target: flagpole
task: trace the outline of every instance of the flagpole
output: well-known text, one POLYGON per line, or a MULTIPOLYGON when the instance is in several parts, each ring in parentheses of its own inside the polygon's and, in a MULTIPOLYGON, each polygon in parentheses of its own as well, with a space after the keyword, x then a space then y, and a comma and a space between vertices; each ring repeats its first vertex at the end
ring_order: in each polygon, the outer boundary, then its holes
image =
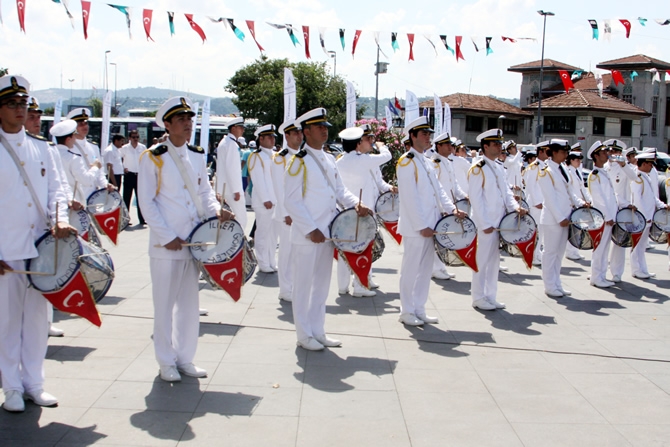
POLYGON ((375 100, 375 119, 378 119, 378 96, 379 74, 379 60, 380 48, 378 44, 377 49, 376 65, 375 74, 376 81, 375 100))
POLYGON ((554 16, 555 14, 551 12, 547 12, 540 10, 536 12, 543 17, 543 26, 542 50, 541 57, 540 77, 539 92, 539 97, 537 117, 537 123, 535 139, 535 144, 539 143, 540 138, 543 132, 541 121, 541 112, 543 80, 544 62, 545 30, 546 32, 546 20, 547 16, 554 16))

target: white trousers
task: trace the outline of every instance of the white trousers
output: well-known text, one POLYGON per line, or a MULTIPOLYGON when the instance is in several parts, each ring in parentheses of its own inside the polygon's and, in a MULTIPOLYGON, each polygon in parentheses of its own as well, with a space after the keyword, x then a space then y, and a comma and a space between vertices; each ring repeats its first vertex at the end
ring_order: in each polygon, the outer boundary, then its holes
POLYGON ((627 252, 631 252, 629 248, 624 248, 617 245, 612 242, 612 244, 609 262, 610 264, 610 271, 613 276, 617 276, 622 277, 624 271, 626 254, 627 252))
POLYGON ((565 252, 568 235, 568 227, 562 227, 558 224, 554 225, 541 224, 540 227, 543 227, 544 243, 544 250, 542 256, 542 277, 544 284, 545 292, 558 292, 563 289, 561 284, 560 273, 562 262, 565 252))
POLYGON ((256 230, 254 240, 254 246, 259 268, 263 270, 269 270, 277 266, 276 256, 277 240, 277 236, 275 230, 275 222, 272 217, 274 209, 266 209, 263 207, 259 209, 254 208, 256 219, 256 230))
POLYGON ((580 251, 579 249, 575 247, 570 243, 568 242, 566 245, 566 249, 565 254, 566 258, 572 259, 576 259, 580 257, 581 256, 580 251))
POLYGON ((199 303, 198 270, 194 260, 177 260, 150 258, 150 267, 152 283, 152 292, 154 308, 154 325, 153 340, 157 362, 161 366, 171 366, 187 364, 192 362, 196 352, 199 333, 199 303))
POLYGON ((240 200, 236 201, 234 199, 234 195, 226 193, 225 201, 230 207, 232 211, 235 215, 235 220, 241 225, 242 229, 246 232, 247 217, 245 200, 244 193, 241 193, 240 200))
MULTIPOLYGON (((48 335, 47 300, 36 290, 28 287, 27 275, 6 273, 0 277, 0 370, 2 378, 2 387, 4 391, 36 391, 43 388, 44 378, 43 362, 47 351, 48 335)), ((22 270, 26 267, 24 261, 5 261, 13 270, 22 270)))
POLYGON ((330 241, 325 243, 304 245, 293 244, 291 250, 291 257, 293 273, 292 306, 297 339, 303 340, 309 337, 325 335, 325 321, 326 305, 332 272, 333 245, 330 241))
POLYGON ((611 235, 613 226, 605 225, 600 243, 597 248, 593 251, 591 265, 591 283, 603 282, 606 281, 606 277, 608 262, 609 247, 614 244, 611 241, 611 235))
POLYGON ((480 299, 495 300, 497 296, 497 286, 500 264, 499 246, 500 240, 499 233, 496 231, 486 235, 483 231, 477 231, 477 248, 476 259, 479 272, 473 272, 471 288, 472 301, 474 302, 480 299))
POLYGON ((404 254, 403 252, 399 282, 399 289, 401 305, 401 314, 424 314, 429 291, 432 270, 434 259, 434 254, 433 239, 424 237, 403 237, 404 254))
POLYGON ((536 222, 538 234, 537 241, 534 252, 533 263, 537 264, 542 262, 542 258, 544 237, 544 232, 542 226, 540 225, 541 209, 530 206, 530 214, 536 222))
POLYGON ((631 264, 631 271, 633 276, 642 274, 645 275, 649 273, 646 260, 646 256, 647 240, 649 239, 649 235, 651 224, 647 223, 639 242, 636 247, 632 249, 630 258, 631 264))
POLYGON ((279 238, 278 261, 278 275, 279 293, 281 296, 290 297, 292 292, 292 279, 291 250, 290 233, 291 227, 284 222, 274 221, 275 231, 279 238))
MULTIPOLYGON (((343 290, 348 289, 350 282, 353 282, 353 288, 354 292, 360 291, 367 290, 362 284, 359 280, 357 276, 353 273, 347 264, 342 257, 338 255, 337 268, 337 273, 338 289, 343 290)), ((372 277, 371 271, 368 277, 370 281, 372 277)))

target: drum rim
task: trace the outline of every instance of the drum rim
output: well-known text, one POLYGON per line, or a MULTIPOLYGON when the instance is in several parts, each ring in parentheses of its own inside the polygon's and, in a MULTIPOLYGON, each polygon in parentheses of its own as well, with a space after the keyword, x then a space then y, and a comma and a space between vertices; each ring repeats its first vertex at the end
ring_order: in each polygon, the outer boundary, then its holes
POLYGON ((667 233, 668 231, 662 229, 656 222, 656 218, 657 214, 662 213, 666 213, 664 214, 670 215, 670 210, 669 210, 665 208, 658 208, 654 213, 652 217, 652 225, 656 225, 656 226, 659 230, 667 233))
MULTIPOLYGON (((63 287, 55 289, 49 290, 45 290, 41 289, 33 283, 32 275, 28 274, 27 278, 31 286, 37 290, 41 292, 48 293, 57 292, 63 289, 63 287)), ((64 238, 57 239, 54 235, 54 240, 58 241, 62 239, 66 239, 70 237, 74 237, 79 247, 80 256, 83 252, 82 247, 82 242, 80 236, 72 234, 64 238)), ((36 249, 43 240, 52 235, 50 231, 46 231, 35 243, 36 249)), ((78 261, 75 269, 73 269, 72 273, 67 279, 66 284, 72 279, 81 268, 79 261, 78 261)), ((31 270, 31 261, 38 259, 37 258, 26 259, 26 270, 29 271, 31 270)))
MULTIPOLYGON (((348 212, 352 211, 356 212, 355 207, 351 207, 340 211, 338 213, 331 221, 328 227, 331 238, 332 236, 332 227, 334 223, 338 218, 341 215, 346 212, 348 212)), ((373 216, 367 215, 366 216, 362 216, 362 218, 369 218, 374 222, 375 226, 375 235, 378 230, 378 225, 377 221, 373 216)), ((370 241, 371 242, 375 241, 374 240, 374 234, 373 237, 370 241)))
MULTIPOLYGON (((433 228, 433 231, 437 231, 437 226, 438 228, 439 223, 445 219, 449 218, 460 219, 453 214, 448 214, 448 215, 440 217, 433 228)), ((468 216, 466 216, 461 219, 463 220, 467 220, 471 222, 475 230, 473 232, 475 236, 469 246, 473 243, 477 236, 477 228, 475 222, 468 216)), ((439 245, 443 249, 449 251, 455 252, 455 251, 460 249, 453 250, 443 246, 437 239, 437 235, 433 235, 433 239, 435 243, 439 245)))
MULTIPOLYGON (((524 215, 523 216, 519 215, 522 219, 527 217, 531 219, 535 226, 535 231, 537 234, 538 227, 537 223, 530 213, 528 213, 524 215)), ((498 233, 501 240, 505 243, 511 245, 516 245, 516 243, 507 240, 504 235, 502 231, 498 233)), ((503 221, 509 216, 514 214, 518 214, 517 211, 511 211, 513 212, 506 213, 501 219, 498 226, 500 228, 503 221)), ((521 242, 528 242, 526 241, 518 241, 521 242)))
MULTIPOLYGON (((195 232, 202 226, 214 220, 218 220, 219 217, 213 216, 201 222, 192 230, 187 238, 187 242, 190 243, 195 232)), ((244 247, 245 242, 246 238, 246 234, 238 250, 232 255, 230 259, 236 256, 244 247)), ((189 247, 189 251, 194 260, 201 263, 206 264, 217 264, 220 262, 212 263, 208 263, 195 258, 192 251, 192 247, 189 247)), ((244 230, 239 222, 234 219, 228 220, 235 222, 242 230, 244 236, 244 230)), ((225 221, 221 223, 229 222, 225 221)))
POLYGON ((590 207, 582 206, 574 209, 570 214, 569 219, 571 228, 576 227, 580 231, 590 231, 599 230, 604 227, 605 223, 605 219, 604 215, 601 211, 596 208, 590 207), (589 210, 597 212, 601 217, 604 223, 600 227, 596 228, 582 228, 578 227, 572 222, 572 218, 575 213, 581 210, 589 210))
POLYGON ((623 208, 618 210, 615 216, 614 226, 618 228, 622 231, 629 234, 638 234, 643 233, 646 226, 646 220, 644 216, 638 209, 623 208), (633 213, 638 215, 645 224, 640 231, 634 232, 629 231, 620 226, 618 220, 619 213, 624 211, 629 211, 633 213))
MULTIPOLYGON (((100 188, 90 193, 86 200, 86 205, 89 206, 90 204, 89 200, 90 200, 93 195, 102 192, 107 191, 106 188, 100 188)), ((121 204, 123 201, 123 199, 121 195, 118 191, 114 190, 115 191, 108 191, 108 194, 111 195, 115 196, 119 196, 121 204)))
MULTIPOLYGON (((392 223, 398 221, 390 221, 385 219, 378 214, 377 206, 381 198, 386 195, 396 195, 399 202, 399 193, 398 193, 391 191, 385 191, 379 195, 375 201, 375 206, 374 208, 375 216, 384 222, 392 223)), ((329 229, 330 231, 330 226, 329 229)))

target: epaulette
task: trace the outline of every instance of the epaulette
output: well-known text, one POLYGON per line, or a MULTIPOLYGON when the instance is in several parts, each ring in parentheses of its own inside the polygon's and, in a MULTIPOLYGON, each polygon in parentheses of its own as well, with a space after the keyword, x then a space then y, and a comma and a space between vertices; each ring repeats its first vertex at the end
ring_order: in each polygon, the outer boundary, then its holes
POLYGON ((33 134, 27 131, 26 130, 26 135, 28 135, 28 136, 41 141, 50 142, 50 140, 40 135, 33 134))
POLYGON ((638 174, 637 176, 639 180, 639 182, 636 178, 635 183, 642 184, 643 184, 643 180, 641 174, 638 174))
POLYGON ((150 149, 151 154, 155 156, 159 156, 167 152, 169 150, 168 149, 167 145, 161 144, 163 145, 159 145, 152 149, 150 149))
POLYGON ((436 158, 432 160, 436 163, 440 163, 441 161, 441 159, 440 158, 436 158))
POLYGON ((479 161, 475 166, 478 166, 480 168, 484 167, 485 163, 485 160, 483 159, 479 161))
POLYGON ((204 154, 204 150, 202 147, 188 144, 187 147, 188 149, 192 151, 200 154, 204 154))
POLYGON ((303 158, 307 155, 307 151, 305 149, 301 149, 295 156, 299 158, 303 158))
POLYGON ((289 152, 287 148, 285 148, 276 154, 279 156, 285 157, 288 153, 289 152))
POLYGON ((414 158, 414 153, 410 152, 407 152, 405 155, 405 157, 410 159, 414 158))
POLYGON ((254 153, 259 153, 263 150, 259 147, 257 149, 252 152, 254 153))

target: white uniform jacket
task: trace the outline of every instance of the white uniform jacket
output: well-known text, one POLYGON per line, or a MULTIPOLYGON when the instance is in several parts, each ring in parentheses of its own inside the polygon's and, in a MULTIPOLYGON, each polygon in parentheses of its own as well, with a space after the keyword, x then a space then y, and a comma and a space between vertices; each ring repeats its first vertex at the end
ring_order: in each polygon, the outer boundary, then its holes
POLYGON ((264 203, 269 202, 276 206, 277 201, 273 186, 272 172, 273 158, 273 150, 266 148, 260 147, 249 155, 248 162, 248 169, 250 177, 253 183, 252 198, 252 208, 265 210, 264 203))
POLYGON ((336 160, 336 164, 344 185, 350 192, 356 196, 362 191, 362 202, 373 208, 379 193, 379 189, 375 175, 380 165, 389 161, 392 157, 390 152, 385 145, 380 150, 380 154, 364 154, 354 151, 344 154, 336 160))
POLYGON ((608 161, 605 165, 605 169, 609 172, 617 197, 617 200, 619 209, 627 207, 631 204, 631 183, 637 179, 637 174, 636 169, 633 165, 628 163, 623 168, 616 162, 612 162, 608 161))
POLYGON ((106 178, 107 172, 106 164, 102 158, 100 150, 97 145, 92 144, 86 140, 80 140, 75 138, 73 152, 79 152, 82 156, 87 167, 88 167, 96 161, 99 161, 102 167, 96 172, 97 178, 95 186, 98 189, 105 188, 108 183, 106 178))
POLYGON ((569 185, 574 195, 582 199, 587 202, 592 202, 590 194, 588 190, 584 185, 583 177, 581 169, 576 168, 573 166, 569 165, 564 167, 564 169, 567 169, 568 176, 570 180, 569 185))
POLYGON ((485 157, 472 166, 468 176, 471 210, 471 217, 478 229, 497 228, 501 220, 507 212, 511 212, 519 209, 519 204, 515 199, 504 172, 504 168, 495 161, 485 157))
POLYGON ((467 195, 459 185, 454 172, 453 161, 449 158, 436 154, 432 161, 435 168, 439 182, 449 198, 453 200, 459 200, 467 198, 467 195))
POLYGON ((303 148, 295 155, 290 160, 285 178, 284 189, 284 205, 289 215, 292 219, 291 232, 291 244, 308 245, 313 244, 307 235, 318 228, 325 237, 330 237, 329 225, 338 213, 337 205, 338 201, 344 208, 350 208, 358 205, 358 198, 345 188, 338 171, 334 158, 320 150, 314 149, 305 144, 303 148), (330 181, 325 178, 319 165, 323 168, 330 181))
POLYGON ((594 167, 588 178, 588 185, 593 207, 603 213, 605 221, 615 221, 618 208, 615 190, 607 170, 594 167))
POLYGON ((538 175, 538 184, 542 192, 544 199, 542 211, 540 219, 540 224, 553 225, 557 225, 562 221, 569 218, 572 211, 575 207, 583 206, 585 203, 582 199, 574 195, 569 187, 568 180, 561 173, 561 167, 568 176, 567 168, 556 163, 552 160, 548 159, 545 168, 541 169, 538 175))
POLYGON ((0 261, 14 261, 34 258, 38 255, 34 242, 48 230, 38 206, 45 211, 53 226, 55 222, 56 203, 58 203, 59 222, 68 222, 67 199, 63 191, 55 163, 45 139, 28 135, 23 129, 15 134, 8 134, 0 129, 0 133, 14 150, 20 160, 39 199, 39 205, 35 204, 32 196, 12 158, 4 147, 0 145, 0 207, 3 211, 0 218, 0 261))
POLYGON ((657 208, 664 208, 665 204, 660 200, 654 190, 653 182, 650 175, 644 172, 638 171, 638 178, 631 184, 632 200, 633 204, 644 216, 647 221, 651 221, 657 208))
POLYGON ((235 193, 239 193, 243 196, 241 161, 240 154, 240 149, 236 140, 232 134, 228 134, 221 140, 217 149, 217 167, 216 171, 217 183, 217 193, 223 194, 225 184, 225 194, 228 198, 232 197, 235 193))
POLYGON ((398 161, 396 168, 400 204, 399 213, 398 232, 405 237, 421 237, 420 231, 426 228, 434 228, 443 213, 453 213, 456 209, 454 204, 440 184, 432 161, 412 147, 398 161))
POLYGON ((274 210, 273 219, 280 222, 284 222, 285 217, 289 215, 284 205, 284 178, 286 174, 286 167, 287 167, 291 157, 299 151, 289 148, 285 148, 280 151, 273 154, 273 160, 271 169, 272 173, 272 182, 276 200, 276 206, 274 210))
MULTIPOLYGON (((167 151, 167 145, 172 144, 169 139, 163 143, 148 150, 140 157, 140 171, 138 177, 138 197, 143 216, 150 227, 149 256, 154 258, 187 260, 192 258, 189 250, 185 248, 177 251, 168 250, 162 247, 178 237, 185 241, 194 228, 200 223, 197 208, 175 163, 167 151)), ((202 208, 206 218, 215 216, 220 206, 209 183, 206 167, 206 156, 201 148, 185 144, 175 149, 186 169, 190 181, 197 195, 196 199, 201 201, 202 208)))
POLYGON ((99 169, 96 167, 87 167, 80 153, 76 152, 76 148, 70 149, 64 145, 58 145, 59 152, 64 174, 70 189, 73 190, 76 183, 77 189, 75 198, 80 202, 85 204, 88 197, 97 187, 98 173, 99 169))
POLYGON ((523 181, 525 186, 526 200, 530 207, 536 207, 543 203, 544 199, 542 195, 542 192, 538 184, 538 175, 540 170, 546 166, 546 163, 540 160, 536 160, 529 164, 524 170, 522 174, 523 181))
POLYGON ((521 151, 517 151, 517 154, 513 156, 507 156, 504 162, 504 165, 506 169, 507 181, 510 186, 515 187, 522 187, 522 177, 523 157, 521 151))
POLYGON ((467 195, 469 194, 468 173, 473 164, 466 159, 466 158, 458 156, 453 155, 449 157, 453 162, 453 167, 456 181, 465 194, 467 195))

